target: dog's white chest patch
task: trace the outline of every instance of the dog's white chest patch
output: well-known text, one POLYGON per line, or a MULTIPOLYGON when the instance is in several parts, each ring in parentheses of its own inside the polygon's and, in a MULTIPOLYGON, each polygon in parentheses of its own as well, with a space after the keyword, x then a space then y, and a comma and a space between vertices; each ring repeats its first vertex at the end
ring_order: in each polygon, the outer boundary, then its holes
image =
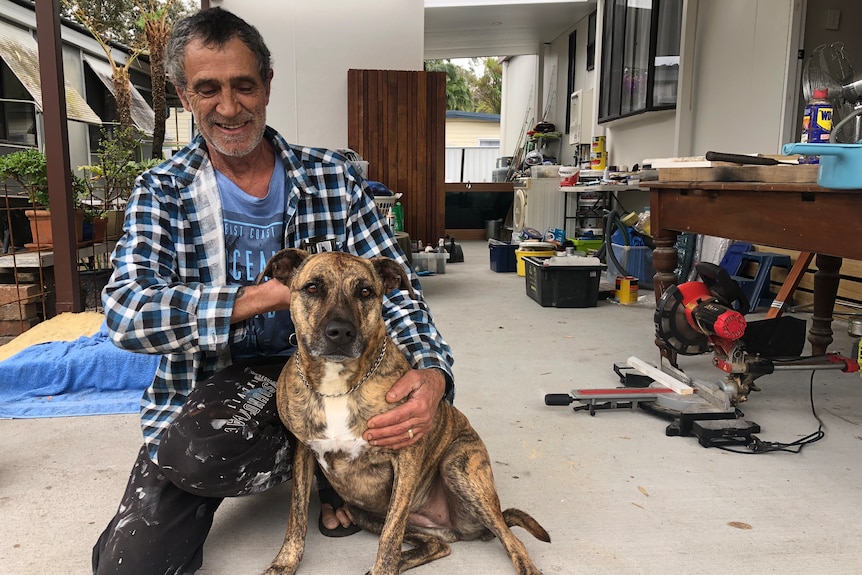
MULTIPOLYGON (((368 444, 361 436, 357 436, 350 428, 350 417, 347 395, 336 397, 325 397, 323 401, 326 425, 322 438, 312 440, 308 445, 316 455, 318 462, 324 468, 328 467, 324 456, 331 452, 341 452, 352 459, 359 456, 368 444)), ((328 363, 319 389, 320 393, 339 393, 344 391, 340 365, 328 363)))

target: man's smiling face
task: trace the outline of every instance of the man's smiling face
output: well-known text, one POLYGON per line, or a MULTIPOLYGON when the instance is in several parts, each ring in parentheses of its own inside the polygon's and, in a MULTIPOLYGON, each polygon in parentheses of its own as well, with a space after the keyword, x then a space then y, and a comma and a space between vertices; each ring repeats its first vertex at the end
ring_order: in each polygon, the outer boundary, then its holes
POLYGON ((236 158, 246 157, 260 144, 266 121, 266 107, 269 101, 272 70, 264 80, 259 76, 258 63, 253 54, 239 38, 233 38, 221 47, 206 46, 199 40, 192 40, 185 50, 184 67, 187 81, 186 88, 178 91, 185 109, 193 113, 197 126, 207 143, 211 153, 236 158))

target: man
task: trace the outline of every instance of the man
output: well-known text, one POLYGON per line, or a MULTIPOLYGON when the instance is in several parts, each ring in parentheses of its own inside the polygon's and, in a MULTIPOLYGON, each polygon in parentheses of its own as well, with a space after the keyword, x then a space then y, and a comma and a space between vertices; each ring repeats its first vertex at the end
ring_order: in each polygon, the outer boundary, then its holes
MULTIPOLYGON (((259 492, 290 479, 291 437, 280 423, 274 401, 274 385, 282 366, 293 351, 289 315, 290 290, 278 281, 253 282, 267 259, 281 247, 343 250, 365 257, 386 255, 406 265, 406 259, 378 213, 364 181, 342 156, 326 150, 290 146, 264 122, 273 74, 269 52, 256 29, 229 12, 216 8, 192 15, 175 25, 167 53, 167 70, 186 109, 192 112, 201 134, 186 148, 139 178, 127 209, 125 232, 113 254, 114 273, 104 293, 106 320, 113 342, 128 350, 163 355, 154 381, 141 402, 144 440, 118 511, 93 549, 93 573, 192 573, 202 565, 202 547, 222 498, 259 492)), ((400 290, 388 294, 383 306, 389 332, 415 368, 392 386, 388 400, 407 402, 371 420, 365 439, 376 445, 400 448, 413 443, 430 429, 439 400, 453 395, 450 349, 436 330, 414 273, 411 278, 418 299, 400 290)), ((334 535, 351 524, 343 509, 321 517, 321 531, 334 535)), ((321 502, 339 508, 338 497, 321 491, 321 502)))

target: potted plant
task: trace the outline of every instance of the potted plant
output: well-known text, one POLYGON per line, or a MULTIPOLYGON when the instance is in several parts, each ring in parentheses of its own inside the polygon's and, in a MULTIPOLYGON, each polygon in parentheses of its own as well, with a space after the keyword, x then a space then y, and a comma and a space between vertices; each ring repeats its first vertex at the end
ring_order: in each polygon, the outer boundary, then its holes
MULTIPOLYGON (((0 181, 12 180, 18 183, 29 199, 33 209, 24 211, 31 223, 32 243, 24 245, 28 248, 49 248, 53 245, 47 177, 47 163, 43 153, 35 149, 26 149, 0 157, 0 181)), ((83 238, 83 211, 80 204, 83 181, 72 173, 73 184, 72 189, 72 203, 76 212, 77 241, 81 242, 83 238)))
POLYGON ((125 207, 137 176, 157 163, 159 160, 136 161, 137 149, 124 148, 124 142, 133 141, 140 145, 140 137, 135 129, 131 128, 132 135, 123 138, 124 129, 118 129, 111 132, 103 129, 97 153, 98 160, 96 164, 81 166, 77 169, 84 173, 83 181, 85 186, 84 203, 91 219, 101 218, 105 220, 107 239, 114 239, 121 234, 125 207))

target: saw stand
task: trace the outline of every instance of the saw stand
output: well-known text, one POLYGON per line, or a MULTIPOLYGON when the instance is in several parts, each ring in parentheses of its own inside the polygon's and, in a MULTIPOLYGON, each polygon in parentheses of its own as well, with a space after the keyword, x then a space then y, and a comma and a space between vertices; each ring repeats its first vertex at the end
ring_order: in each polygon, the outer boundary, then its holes
MULTIPOLYGON (((665 431, 667 436, 696 436, 703 447, 727 445, 747 445, 752 441, 751 436, 761 431, 760 426, 754 422, 742 419, 744 415, 737 407, 741 374, 731 374, 721 382, 712 382, 694 379, 671 365, 663 358, 659 368, 635 357, 630 357, 625 364, 615 363, 613 367, 623 387, 604 389, 573 389, 570 394, 546 394, 545 405, 554 406, 569 405, 576 401, 580 403, 573 411, 588 411, 593 417, 598 410, 627 408, 634 409, 639 407, 654 414, 671 420, 665 431)), ((838 355, 826 355, 781 365, 768 360, 758 360, 760 375, 787 370, 838 369, 855 372, 859 367, 856 363, 838 355)), ((756 389, 750 380, 743 384, 746 388, 756 389)))

